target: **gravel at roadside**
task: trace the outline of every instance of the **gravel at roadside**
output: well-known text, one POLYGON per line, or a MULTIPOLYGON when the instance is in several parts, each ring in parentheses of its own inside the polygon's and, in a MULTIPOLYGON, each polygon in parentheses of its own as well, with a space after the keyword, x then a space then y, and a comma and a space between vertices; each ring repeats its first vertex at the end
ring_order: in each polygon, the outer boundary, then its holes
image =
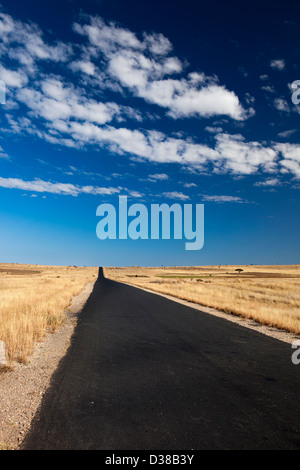
POLYGON ((81 310, 90 294, 95 283, 92 282, 87 284, 80 294, 72 299, 72 304, 66 312, 66 321, 57 333, 53 334, 47 334, 43 341, 38 343, 33 354, 27 364, 23 364, 17 363, 13 364, 12 369, 5 372, 0 372, 0 450, 18 450, 30 426, 32 420, 50 383, 51 377, 68 348, 70 340, 76 326, 78 314, 81 310))

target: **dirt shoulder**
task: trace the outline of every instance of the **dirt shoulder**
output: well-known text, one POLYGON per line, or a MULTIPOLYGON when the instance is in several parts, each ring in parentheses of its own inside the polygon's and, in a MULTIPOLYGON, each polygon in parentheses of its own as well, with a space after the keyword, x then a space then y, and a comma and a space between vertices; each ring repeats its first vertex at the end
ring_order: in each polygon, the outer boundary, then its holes
POLYGON ((15 363, 11 371, 0 373, 0 450, 18 450, 30 426, 32 420, 40 404, 44 394, 50 383, 51 377, 68 348, 70 343, 70 339, 74 331, 77 321, 78 314, 81 310, 90 294, 95 283, 92 282, 87 284, 83 290, 78 296, 74 297, 71 305, 66 314, 66 322, 58 332, 54 334, 48 334, 42 342, 38 343, 34 353, 27 364, 23 364, 15 363))

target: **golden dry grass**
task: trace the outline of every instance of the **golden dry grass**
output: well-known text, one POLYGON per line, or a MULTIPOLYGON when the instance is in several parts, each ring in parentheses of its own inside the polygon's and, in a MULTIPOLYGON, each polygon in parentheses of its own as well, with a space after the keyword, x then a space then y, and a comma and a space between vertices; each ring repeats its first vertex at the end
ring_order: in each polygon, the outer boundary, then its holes
POLYGON ((105 275, 112 279, 153 290, 164 294, 168 294, 182 299, 218 309, 225 312, 241 316, 245 318, 252 319, 263 324, 279 328, 296 334, 300 333, 300 265, 284 266, 254 266, 223 266, 187 267, 141 268, 137 267, 119 268, 105 268, 105 275), (239 273, 235 270, 240 268, 244 271, 239 273))
MULTIPOLYGON (((105 268, 104 272, 107 277, 158 292, 175 296, 185 300, 208 306, 298 334, 300 334, 300 265, 292 266, 225 266, 142 268, 138 267, 118 268, 105 268), (235 270, 239 268, 244 269, 240 274, 235 270)), ((63 323, 65 319, 64 313, 74 296, 78 294, 88 282, 96 280, 98 268, 38 266, 32 265, 0 264, 0 339, 6 343, 8 361, 17 361, 26 362, 33 351, 35 344, 42 339, 47 332, 55 332, 63 323)))
POLYGON ((40 266, 34 265, 0 264, 0 338, 6 345, 7 361, 13 361, 26 362, 32 353, 36 343, 42 339, 47 332, 55 332, 63 323, 65 319, 65 311, 70 304, 73 296, 78 295, 88 282, 96 280, 97 268, 65 267, 40 266))

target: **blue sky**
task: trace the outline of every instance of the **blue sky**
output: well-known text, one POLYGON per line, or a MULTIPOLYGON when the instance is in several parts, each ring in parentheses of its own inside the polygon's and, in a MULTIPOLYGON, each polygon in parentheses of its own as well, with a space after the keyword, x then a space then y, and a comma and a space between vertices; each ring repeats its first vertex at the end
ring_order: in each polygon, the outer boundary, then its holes
POLYGON ((299 59, 299 3, 287 1, 282 5, 271 2, 234 2, 105 0, 71 1, 1 1, 0 18, 0 79, 5 83, 6 103, 0 105, 0 219, 1 229, 0 262, 112 266, 135 265, 282 264, 300 263, 299 235, 300 143, 300 106, 292 100, 294 81, 300 80, 299 59), (96 208, 103 203, 117 204, 119 195, 127 195, 129 203, 205 204, 205 246, 199 251, 185 251, 185 240, 99 240, 96 235, 96 208))

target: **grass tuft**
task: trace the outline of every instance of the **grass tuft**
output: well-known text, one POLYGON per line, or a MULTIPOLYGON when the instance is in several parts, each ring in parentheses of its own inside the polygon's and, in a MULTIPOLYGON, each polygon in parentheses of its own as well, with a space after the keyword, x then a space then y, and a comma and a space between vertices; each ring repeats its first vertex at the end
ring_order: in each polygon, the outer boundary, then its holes
POLYGON ((73 297, 79 294, 86 284, 91 281, 95 281, 95 276, 98 268, 87 268, 61 267, 2 264, 0 271, 0 339, 5 342, 6 346, 7 361, 27 362, 34 349, 35 345, 49 332, 54 333, 62 326, 65 320, 65 311, 70 304, 73 297))

